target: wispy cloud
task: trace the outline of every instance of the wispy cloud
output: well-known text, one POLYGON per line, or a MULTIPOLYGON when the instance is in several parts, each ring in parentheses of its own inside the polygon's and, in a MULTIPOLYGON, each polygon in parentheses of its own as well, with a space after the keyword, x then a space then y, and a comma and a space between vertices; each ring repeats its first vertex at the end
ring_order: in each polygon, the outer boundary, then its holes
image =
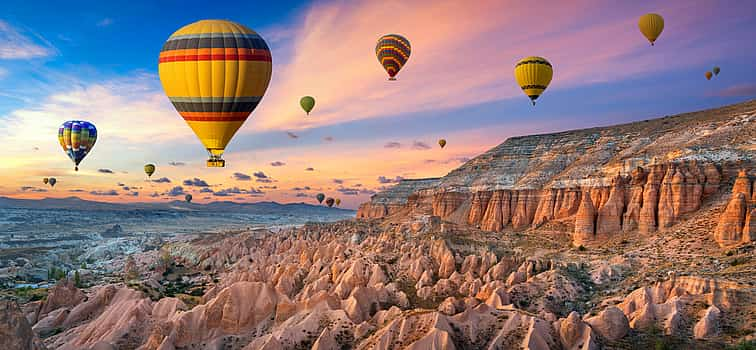
POLYGON ((397 183, 403 180, 403 177, 399 176, 397 176, 394 178, 388 178, 384 176, 379 176, 377 180, 380 184, 397 183))
POLYGON ((19 29, 13 27, 7 22, 0 20, 0 59, 26 59, 50 56, 56 54, 55 48, 42 37, 32 33, 33 38, 23 34, 19 29))
POLYGON ((35 187, 31 186, 24 186, 20 188, 21 191, 26 192, 47 192, 47 190, 45 189, 35 187))
POLYGON ((756 84, 752 83, 748 83, 746 84, 741 84, 728 87, 718 91, 714 94, 715 96, 730 97, 752 97, 756 96, 756 84))
POLYGON ((172 162, 169 162, 169 165, 178 167, 180 166, 184 166, 187 164, 184 162, 174 161, 170 161, 172 162))
POLYGON ((106 27, 112 25, 114 22, 114 20, 110 18, 106 17, 97 22, 96 25, 99 27, 106 27))
POLYGON ((234 179, 238 180, 239 181, 249 181, 251 180, 251 176, 248 175, 240 172, 235 172, 233 175, 234 179))
POLYGON ((184 195, 185 193, 183 187, 179 186, 175 186, 166 193, 169 196, 175 197, 176 196, 184 195))
POLYGON ((394 149, 395 148, 401 148, 401 144, 400 142, 396 142, 392 141, 393 142, 389 142, 384 145, 384 148, 394 149))
POLYGON ((184 186, 203 187, 209 187, 209 184, 204 180, 194 177, 196 178, 190 179, 186 179, 182 182, 184 186))
POLYGON ((102 191, 96 190, 94 191, 90 191, 89 194, 96 196, 118 196, 119 194, 116 190, 112 190, 102 191))
POLYGON ((312 167, 309 167, 305 168, 305 171, 312 171, 316 170, 312 167))
POLYGON ((296 139, 300 137, 299 136, 291 132, 286 132, 287 136, 292 139, 296 139))
POLYGON ((412 145, 412 149, 419 150, 426 150, 431 148, 429 145, 424 142, 420 141, 414 141, 412 145))
POLYGON ((278 167, 286 165, 287 164, 281 161, 275 161, 269 164, 274 167, 278 167))
POLYGON ((154 180, 152 180, 152 182, 159 183, 171 183, 171 180, 166 177, 162 177, 154 180))
POLYGON ((110 169, 105 168, 101 168, 97 170, 100 173, 109 174, 113 174, 114 172, 110 169))

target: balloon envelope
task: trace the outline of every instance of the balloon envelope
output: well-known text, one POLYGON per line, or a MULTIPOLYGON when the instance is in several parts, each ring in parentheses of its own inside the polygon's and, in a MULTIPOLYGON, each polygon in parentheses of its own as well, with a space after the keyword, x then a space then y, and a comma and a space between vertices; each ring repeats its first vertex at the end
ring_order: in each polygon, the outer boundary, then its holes
POLYGON ((186 194, 185 197, 186 202, 190 203, 192 201, 193 197, 191 194, 186 194))
POLYGON ((155 172, 156 168, 154 164, 146 164, 144 167, 144 171, 148 176, 149 178, 155 172))
POLYGON ((49 180, 48 178, 43 178, 43 180, 42 180, 44 184, 48 184, 49 180))
POLYGON ((325 195, 322 193, 320 193, 316 195, 316 199, 317 199, 319 203, 322 203, 325 198, 325 195))
POLYGON ((246 26, 226 20, 202 20, 183 27, 171 35, 161 50, 158 68, 161 82, 166 94, 180 115, 194 132, 209 153, 208 167, 222 167, 226 164, 222 157, 226 146, 260 101, 267 88, 271 77, 272 61, 270 50, 261 36, 246 26))
POLYGON ((395 77, 401 69, 406 63, 410 56, 411 52, 410 42, 403 36, 396 34, 388 34, 379 38, 375 49, 377 58, 389 76, 389 80, 395 80, 395 77))
POLYGON ((444 148, 446 144, 447 143, 445 139, 440 139, 438 142, 439 146, 442 148, 444 148))
POLYGON ((714 75, 718 75, 720 72, 720 68, 717 66, 715 66, 712 71, 713 71, 714 75))
POLYGON ((332 207, 335 201, 334 199, 329 197, 329 198, 326 199, 326 203, 328 207, 332 207))
POLYGON ((59 128, 58 133, 59 143, 70 159, 75 163, 75 170, 78 170, 78 166, 83 159, 90 153, 97 139, 97 129, 92 123, 85 121, 71 120, 73 121, 67 121, 59 128))
POLYGON ((338 206, 340 205, 341 201, 339 198, 336 198, 335 201, 335 205, 338 206))
POLYGON ((522 59, 516 63, 514 73, 517 83, 523 91, 531 100, 534 106, 536 100, 548 86, 552 79, 553 73, 553 69, 551 63, 543 57, 531 56, 522 59))
POLYGON ((655 42, 662 32, 664 28, 664 20, 662 16, 658 14, 653 13, 643 14, 639 19, 638 25, 641 32, 653 46, 655 42))
POLYGON ((48 181, 51 187, 55 187, 53 186, 55 185, 57 181, 56 178, 49 178, 49 180, 48 181))
POLYGON ((300 105, 306 112, 309 116, 310 111, 314 108, 315 104, 315 100, 313 97, 309 96, 305 96, 300 99, 300 105))
POLYGON ((708 71, 705 74, 706 79, 709 80, 712 78, 712 72, 708 71))

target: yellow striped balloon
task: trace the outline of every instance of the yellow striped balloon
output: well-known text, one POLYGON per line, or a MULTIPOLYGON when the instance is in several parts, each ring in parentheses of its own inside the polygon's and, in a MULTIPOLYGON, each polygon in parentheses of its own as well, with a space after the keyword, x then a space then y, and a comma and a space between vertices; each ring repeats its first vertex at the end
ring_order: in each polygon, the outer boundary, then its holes
POLYGON ((396 34, 388 34, 379 38, 375 49, 377 58, 389 76, 389 80, 396 80, 395 77, 406 63, 410 56, 411 52, 410 42, 403 36, 396 34))
POLYGON ((655 41, 659 37, 662 32, 664 28, 664 20, 662 16, 658 14, 653 13, 643 14, 639 19, 638 25, 641 32, 648 40, 653 47, 655 41))
POLYGON ((514 74, 518 84, 523 91, 531 100, 534 106, 536 100, 548 86, 552 79, 553 73, 552 65, 543 57, 532 56, 524 58, 517 62, 515 67, 514 74))
POLYGON ((159 75, 165 92, 176 109, 200 140, 209 153, 208 167, 222 167, 226 164, 222 157, 226 146, 260 101, 268 86, 271 77, 272 65, 271 53, 266 43, 260 35, 243 25, 228 20, 202 20, 183 27, 171 35, 162 48, 159 58, 159 75))

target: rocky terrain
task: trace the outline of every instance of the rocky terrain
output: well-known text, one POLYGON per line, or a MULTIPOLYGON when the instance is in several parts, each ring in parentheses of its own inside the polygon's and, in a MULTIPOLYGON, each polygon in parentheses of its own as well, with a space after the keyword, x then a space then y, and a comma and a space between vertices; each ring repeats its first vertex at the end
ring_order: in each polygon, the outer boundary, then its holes
POLYGON ((60 280, 42 299, 0 302, 0 349, 10 349, 454 349, 716 349, 753 347, 756 334, 755 185, 756 165, 756 100, 723 108, 611 127, 512 138, 439 179, 405 180, 361 206, 356 219, 271 231, 263 229, 195 236, 190 239, 165 242, 159 249, 130 255, 117 282, 78 289, 70 280, 60 280))

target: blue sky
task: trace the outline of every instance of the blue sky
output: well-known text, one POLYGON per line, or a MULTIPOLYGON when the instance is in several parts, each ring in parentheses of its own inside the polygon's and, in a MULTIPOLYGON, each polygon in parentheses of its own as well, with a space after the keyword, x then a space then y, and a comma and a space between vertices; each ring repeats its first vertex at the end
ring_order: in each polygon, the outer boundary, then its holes
MULTIPOLYGON (((386 185, 377 178, 440 176, 512 136, 614 124, 737 103, 756 97, 756 47, 752 44, 756 33, 756 3, 743 1, 642 1, 638 2, 579 0, 569 5, 549 0, 536 7, 514 1, 482 1, 470 6, 458 1, 329 1, 227 2, 220 6, 198 1, 66 2, 4 1, 0 21, 0 133, 6 143, 0 170, 0 195, 28 197, 65 196, 82 187, 103 193, 115 188, 116 183, 143 181, 139 170, 146 161, 158 164, 158 173, 172 179, 171 183, 150 185, 158 197, 118 195, 106 200, 165 200, 182 179, 200 177, 217 186, 217 190, 242 186, 255 195, 233 199, 248 201, 264 200, 299 201, 318 192, 296 190, 306 186, 338 194, 356 186, 365 189, 356 195, 342 195, 345 206, 353 207, 386 185), (204 168, 205 152, 165 98, 157 74, 157 56, 165 39, 181 26, 206 18, 232 19, 258 31, 272 48, 274 77, 262 103, 229 145, 225 170, 204 168), (80 173, 73 173, 53 134, 62 121, 80 117, 95 121, 102 136, 80 173), (534 108, 513 81, 512 66, 519 58, 531 55, 546 56, 555 67, 554 80, 534 108), (376 38, 388 32, 401 32, 412 42, 413 54, 395 83, 388 83, 372 51, 376 38), (637 16, 647 12, 660 12, 667 24, 655 47, 650 47, 637 29, 637 16), (60 177, 60 191, 28 193, 19 189, 51 173, 60 177), (300 95, 314 95, 318 102, 311 117, 304 118, 297 104, 300 95), (261 171, 274 178, 276 184, 241 181, 233 173, 250 174, 261 171), (703 75, 717 64, 723 73, 708 82, 703 75), (450 142, 442 151, 433 146, 441 136, 450 142), (538 18, 539 30, 522 31, 538 18), (101 168, 114 170, 118 177, 96 171, 101 168), (17 155, 35 148, 39 150, 21 159, 17 155), (17 168, 34 169, 19 178, 17 168), (384 148, 388 142, 399 142, 399 148, 384 148), (419 141, 432 148, 411 147, 419 141), (186 163, 181 167, 169 166, 170 162, 186 163), (341 185, 332 180, 348 179, 341 185)), ((204 195, 194 197, 200 202, 215 199, 204 195)))

